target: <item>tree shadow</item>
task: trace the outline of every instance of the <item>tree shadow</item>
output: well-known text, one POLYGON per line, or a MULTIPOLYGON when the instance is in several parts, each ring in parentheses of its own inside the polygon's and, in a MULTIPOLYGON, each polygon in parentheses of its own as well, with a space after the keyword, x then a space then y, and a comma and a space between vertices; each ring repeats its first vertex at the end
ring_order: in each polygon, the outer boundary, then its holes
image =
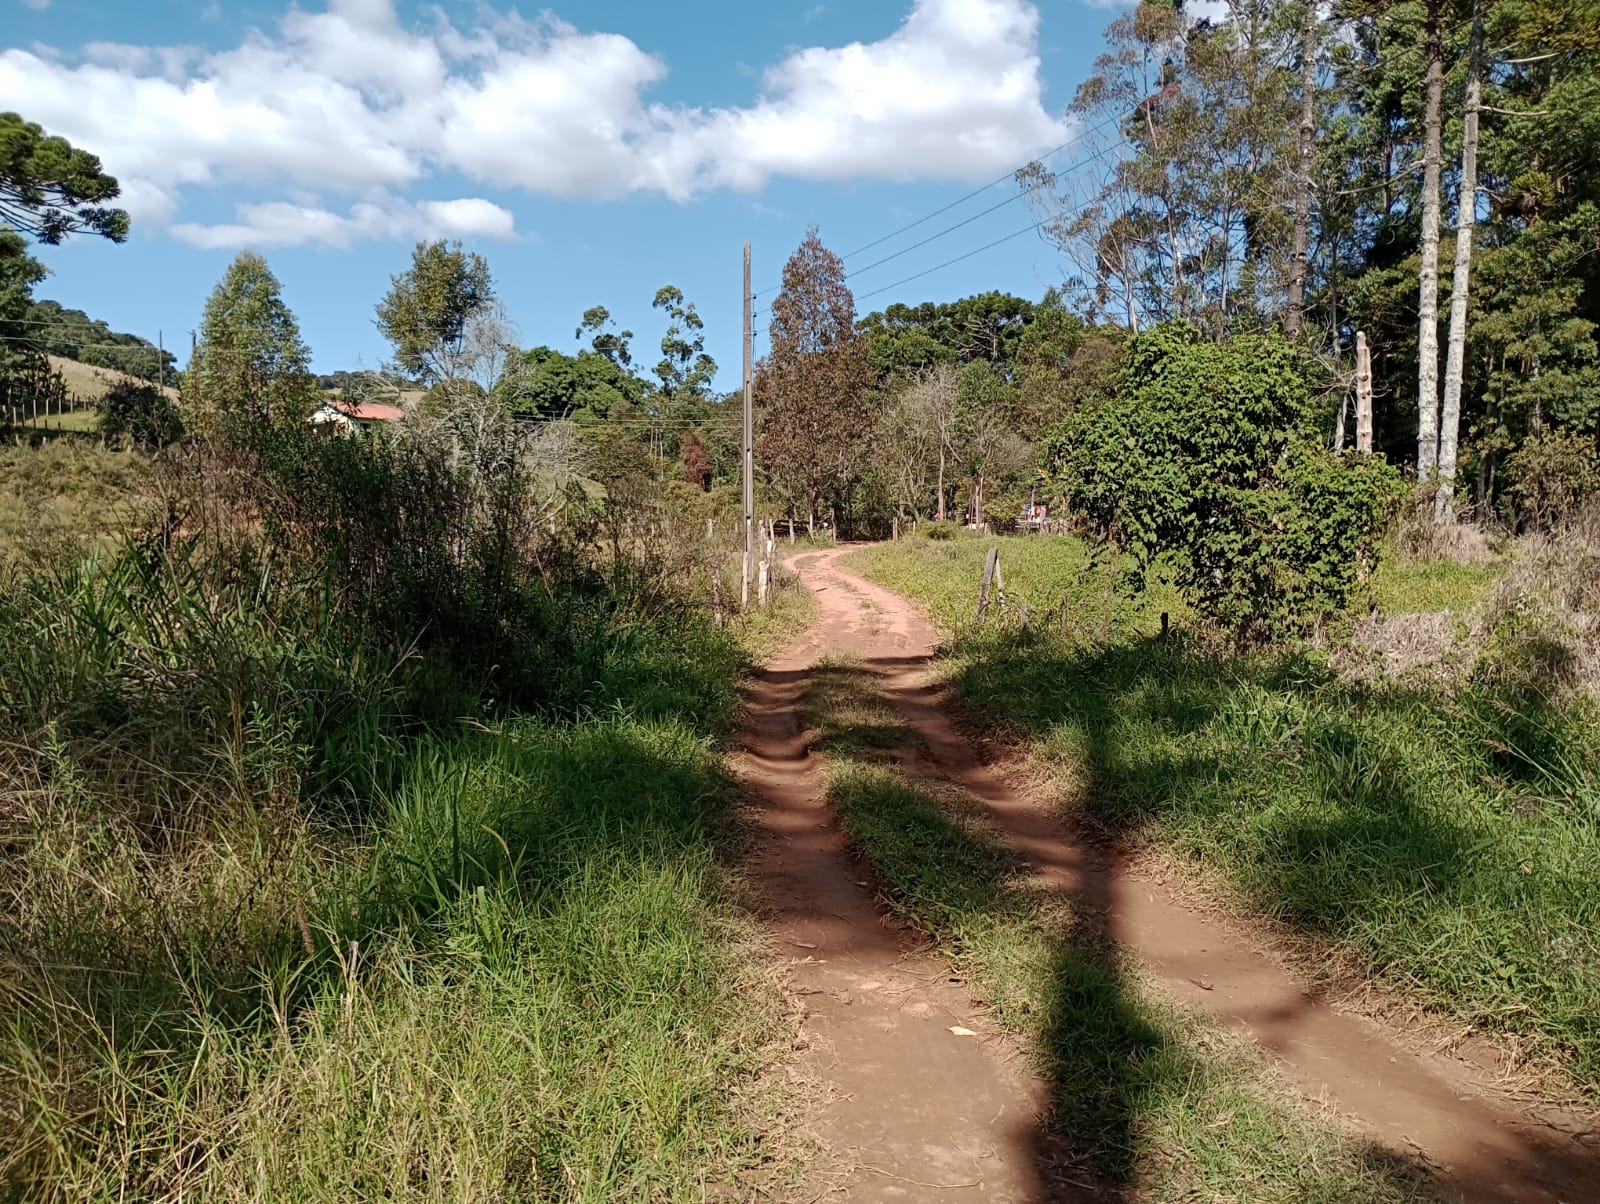
POLYGON ((1404 684, 1339 681, 1313 656, 1222 656, 1181 638, 1112 646, 1076 645, 1015 632, 972 637, 960 650, 957 689, 969 706, 1031 733, 1075 773, 1071 819, 1116 861, 1154 838, 1223 873, 1254 909, 1357 954, 1372 972, 1391 974, 1437 1002, 1518 1034, 1563 1057, 1579 1079, 1600 1073, 1600 996, 1582 967, 1600 956, 1593 925, 1599 911, 1575 850, 1595 840, 1575 801, 1594 796, 1591 721, 1516 681, 1480 681, 1451 692, 1404 684))
MULTIPOLYGON (((1052 1086, 1047 1113, 1028 1138, 1043 1201, 1142 1199, 1154 1165, 1174 1154, 1161 1144, 1203 1111, 1208 1122, 1220 1118, 1224 1129, 1181 1136, 1198 1148, 1193 1189, 1230 1187, 1229 1114, 1261 1107, 1197 1052, 1177 1022, 1154 1007, 1129 981, 1114 924, 1118 878, 1112 869, 1082 874, 1069 909, 1053 908, 1038 891, 1036 853, 1028 862, 971 802, 907 777, 877 735, 884 726, 869 710, 857 709, 835 718, 832 751, 847 747, 870 767, 834 775, 829 792, 855 845, 887 888, 890 909, 943 941, 1001 1017, 1027 1035, 1052 1086)), ((1416 1168, 1375 1146, 1362 1145, 1356 1155, 1369 1182, 1410 1182, 1416 1168)), ((829 667, 834 694, 853 676, 855 690, 867 689, 883 663, 875 659, 860 668, 829 667)), ((1303 1182, 1308 1194, 1320 1187, 1311 1171, 1303 1182)), ((901 725, 900 742, 915 738, 901 725)))

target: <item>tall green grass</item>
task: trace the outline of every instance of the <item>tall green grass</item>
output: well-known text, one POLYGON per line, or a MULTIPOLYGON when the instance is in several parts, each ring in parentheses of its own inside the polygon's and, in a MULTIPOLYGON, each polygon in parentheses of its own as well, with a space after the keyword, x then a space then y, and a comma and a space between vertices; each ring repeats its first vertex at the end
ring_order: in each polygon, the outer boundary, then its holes
POLYGON ((43 546, 0 569, 0 1133, 0 1197, 46 1201, 447 1199, 452 1201, 696 1199, 768 1156, 752 1080, 775 1020, 761 962, 724 862, 732 799, 718 756, 749 654, 635 544, 600 549, 586 515, 515 545, 501 538, 517 499, 486 506, 444 490, 427 501, 454 511, 366 521, 363 497, 421 502, 402 457, 349 463, 343 447, 326 454, 292 448, 292 474, 312 474, 326 506, 233 517, 198 490, 182 524, 97 551, 43 546))
MULTIPOLYGON (((1582 694, 1555 700, 1542 686, 1538 665, 1519 665, 1509 644, 1461 687, 1342 681, 1314 654, 1287 650, 1235 655, 1183 637, 1164 643, 1133 632, 1109 644, 1040 632, 966 629, 955 638, 950 669, 965 702, 1002 721, 1062 767, 1075 785, 1071 805, 1109 841, 1125 845, 1158 841, 1176 850, 1237 900, 1344 950, 1369 972, 1443 1011, 1515 1037, 1583 1085, 1600 1087, 1600 893, 1593 888, 1600 846, 1600 716, 1582 694)), ((885 584, 939 604, 919 557, 881 553, 861 565, 885 584)))
POLYGON ((1017 625, 1026 606, 1029 625, 1094 637, 1159 632, 1161 612, 1179 615, 1185 610, 1177 593, 1159 567, 1147 582, 1137 586, 1127 575, 1131 562, 1123 556, 1096 550, 1080 538, 1045 536, 982 537, 962 532, 942 538, 929 538, 926 533, 849 552, 842 564, 914 597, 948 631, 957 631, 975 623, 985 560, 990 548, 998 549, 1004 600, 997 589, 991 599, 990 620, 997 625, 1017 625))

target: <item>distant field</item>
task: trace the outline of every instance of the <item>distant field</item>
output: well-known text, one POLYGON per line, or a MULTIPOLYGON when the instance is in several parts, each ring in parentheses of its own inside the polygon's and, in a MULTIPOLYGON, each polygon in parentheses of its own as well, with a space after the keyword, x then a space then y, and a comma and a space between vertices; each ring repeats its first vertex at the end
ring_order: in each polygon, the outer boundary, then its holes
POLYGON ((95 409, 86 409, 63 414, 53 414, 20 424, 25 429, 52 431, 66 431, 87 433, 99 431, 100 413, 95 409))
MULTIPOLYGON (((69 393, 82 399, 97 402, 117 383, 124 381, 143 384, 150 383, 111 369, 102 368, 55 356, 49 356, 51 367, 60 372, 64 379, 69 393)), ((169 385, 163 392, 175 402, 178 398, 178 390, 169 385)))

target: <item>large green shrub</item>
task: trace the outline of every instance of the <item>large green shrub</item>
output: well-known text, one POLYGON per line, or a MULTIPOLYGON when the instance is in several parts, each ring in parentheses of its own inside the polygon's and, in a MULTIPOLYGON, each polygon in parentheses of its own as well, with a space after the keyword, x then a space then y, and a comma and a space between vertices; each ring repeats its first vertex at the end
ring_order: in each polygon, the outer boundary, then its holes
POLYGON ((109 436, 126 438, 141 448, 152 449, 164 447, 183 438, 184 431, 180 411, 164 392, 152 385, 130 381, 122 381, 113 386, 102 400, 101 430, 109 436))
POLYGON ((1600 495, 1600 462, 1594 437, 1588 433, 1554 430, 1544 434, 1534 435, 1506 459, 1506 474, 1511 483, 1509 492, 1515 517, 1524 525, 1544 530, 1552 529, 1564 518, 1575 513, 1587 500, 1600 495))
POLYGON ((1377 457, 1327 453, 1300 352, 1276 335, 1243 337, 1225 345, 1206 341, 1190 326, 1172 323, 1139 336, 1130 345, 1116 398, 1055 428, 1045 443, 1047 458, 1069 503, 1104 537, 1132 552, 1141 571, 1166 551, 1179 553, 1178 582, 1199 612, 1248 638, 1301 632, 1345 608, 1352 591, 1374 562, 1379 531, 1401 492, 1399 474, 1377 457))

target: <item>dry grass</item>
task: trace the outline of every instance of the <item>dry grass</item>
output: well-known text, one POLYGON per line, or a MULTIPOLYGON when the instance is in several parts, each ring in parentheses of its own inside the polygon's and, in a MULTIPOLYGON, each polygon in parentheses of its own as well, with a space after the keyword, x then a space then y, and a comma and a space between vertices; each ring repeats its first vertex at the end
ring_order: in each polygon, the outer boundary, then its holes
MULTIPOLYGON (((113 386, 120 383, 150 384, 142 379, 111 369, 94 366, 56 356, 48 356, 51 367, 62 374, 70 394, 84 400, 98 403, 113 386)), ((163 391, 172 401, 178 401, 179 392, 175 387, 167 386, 163 391)))
POLYGON ((1578 688, 1600 696, 1600 502, 1591 502, 1546 533, 1531 533, 1518 539, 1517 553, 1487 607, 1484 621, 1498 672, 1518 675, 1541 692, 1560 695, 1578 688))
POLYGON ((1450 561, 1459 564, 1487 564, 1495 559, 1501 539, 1479 525, 1456 522, 1441 526, 1434 520, 1432 494, 1420 491, 1413 494, 1397 519, 1393 535, 1401 555, 1414 562, 1450 561))

